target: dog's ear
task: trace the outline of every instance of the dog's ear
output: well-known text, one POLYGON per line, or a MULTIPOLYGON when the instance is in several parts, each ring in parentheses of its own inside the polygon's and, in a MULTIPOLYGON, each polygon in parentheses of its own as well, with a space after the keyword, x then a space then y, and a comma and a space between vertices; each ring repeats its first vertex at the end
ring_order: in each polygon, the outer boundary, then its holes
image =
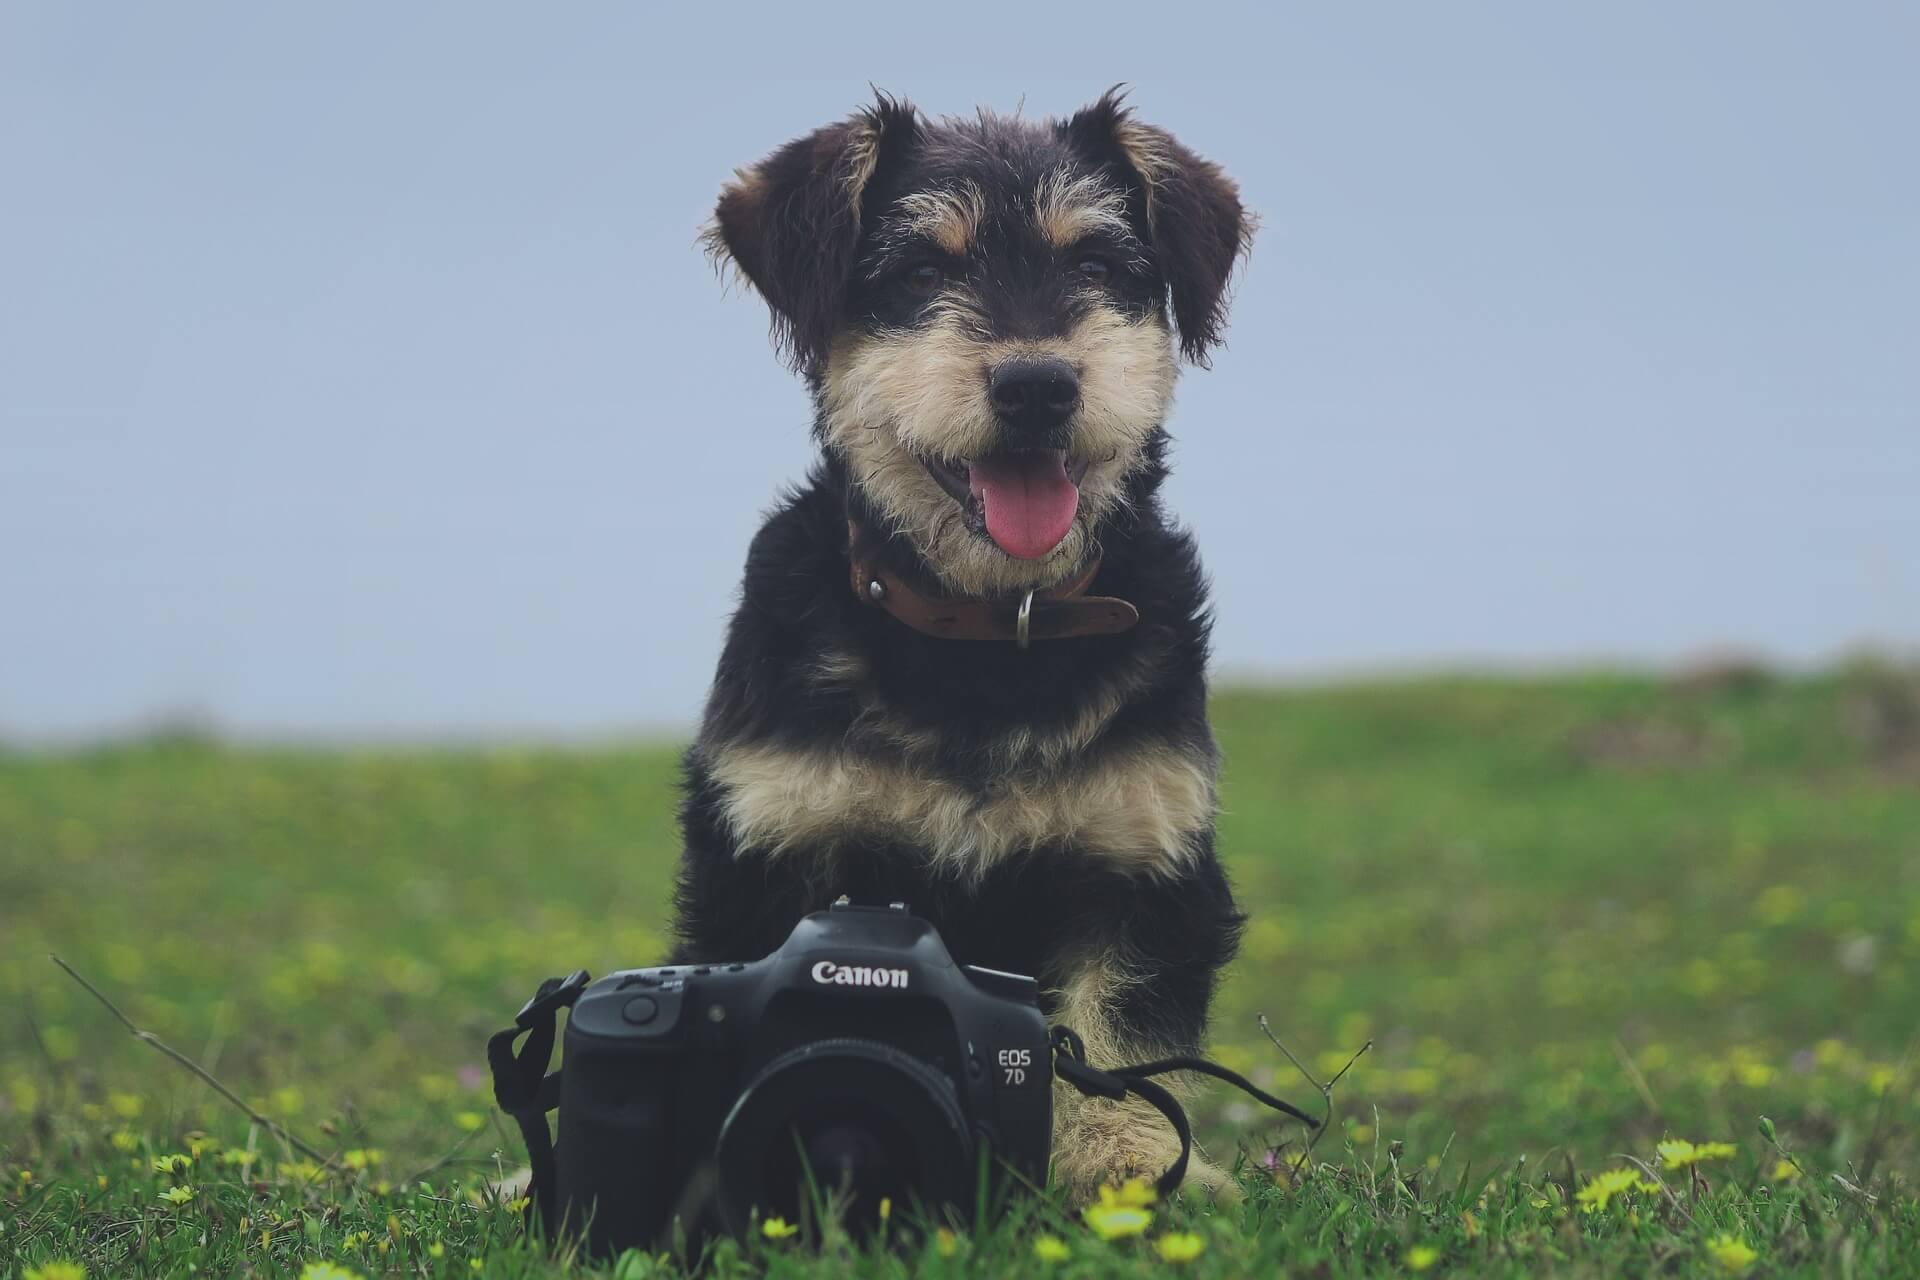
POLYGON ((1216 165, 1199 157, 1165 131, 1139 122, 1124 104, 1124 91, 1117 87, 1058 126, 1076 150, 1103 163, 1118 165, 1140 185, 1148 235, 1165 282, 1183 353, 1197 364, 1206 365, 1208 351, 1220 342, 1227 309, 1229 279, 1237 260, 1250 249, 1255 220, 1243 209, 1236 184, 1216 165))
POLYGON ((714 219, 702 237, 716 263, 730 260, 769 304, 776 343, 797 371, 814 372, 822 366, 838 320, 860 239, 864 195, 882 164, 911 146, 920 126, 912 104, 879 94, 873 107, 786 144, 756 166, 738 171, 736 181, 723 188, 714 219))

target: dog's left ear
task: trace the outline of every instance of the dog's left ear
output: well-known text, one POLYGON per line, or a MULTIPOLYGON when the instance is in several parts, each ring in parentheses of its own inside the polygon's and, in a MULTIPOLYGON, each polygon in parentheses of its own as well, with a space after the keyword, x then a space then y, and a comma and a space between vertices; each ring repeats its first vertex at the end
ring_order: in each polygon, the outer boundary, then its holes
POLYGON ((1208 352, 1222 340, 1228 301, 1228 284, 1236 261, 1250 249, 1255 221, 1242 206, 1237 186, 1219 166, 1198 156, 1161 129, 1141 123, 1124 104, 1124 92, 1116 87, 1057 127, 1081 153, 1121 167, 1141 186, 1148 233, 1166 286, 1183 353, 1197 364, 1206 365, 1208 352))
POLYGON ((715 261, 731 260, 770 305, 775 340, 796 370, 813 375, 822 369, 840 314, 860 239, 864 194, 884 161, 909 147, 919 128, 913 105, 881 94, 872 107, 786 144, 758 165, 738 171, 737 181, 724 187, 713 221, 702 237, 715 261))

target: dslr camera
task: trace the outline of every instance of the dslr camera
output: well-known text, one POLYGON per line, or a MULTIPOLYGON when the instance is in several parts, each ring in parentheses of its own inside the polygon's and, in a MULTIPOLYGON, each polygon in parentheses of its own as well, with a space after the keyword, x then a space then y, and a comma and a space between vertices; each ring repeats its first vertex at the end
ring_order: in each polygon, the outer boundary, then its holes
POLYGON ((955 963, 934 927, 899 904, 857 907, 844 901, 802 919, 779 950, 758 961, 635 969, 613 973, 579 989, 566 1030, 556 1099, 559 1111, 550 1217, 602 1256, 661 1243, 677 1218, 690 1233, 747 1231, 755 1213, 797 1221, 812 1194, 837 1198, 849 1228, 871 1230, 889 1199, 897 1209, 971 1213, 977 1196, 994 1195, 1012 1178, 1043 1185, 1050 1153, 1053 1071, 1050 1039, 1033 978, 955 963))

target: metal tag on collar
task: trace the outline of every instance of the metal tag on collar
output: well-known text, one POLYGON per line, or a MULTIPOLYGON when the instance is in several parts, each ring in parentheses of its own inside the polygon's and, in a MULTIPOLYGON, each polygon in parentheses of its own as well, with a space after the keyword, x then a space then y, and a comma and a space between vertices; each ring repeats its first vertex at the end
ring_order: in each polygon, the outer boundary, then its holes
POLYGON ((1035 591, 1031 588, 1026 594, 1019 607, 1016 619, 1016 644, 1018 649, 1024 651, 1030 647, 1030 620, 1035 591))

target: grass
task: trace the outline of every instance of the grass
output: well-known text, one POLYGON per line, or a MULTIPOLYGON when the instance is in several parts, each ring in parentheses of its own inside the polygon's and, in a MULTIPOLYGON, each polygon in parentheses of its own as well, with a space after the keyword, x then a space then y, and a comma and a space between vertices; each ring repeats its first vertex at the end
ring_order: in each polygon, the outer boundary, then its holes
MULTIPOLYGON (((1217 1157, 1242 1153, 1243 1206, 1159 1205, 1144 1236, 1104 1241, 1055 1201, 1033 1201, 976 1231, 917 1237, 890 1255, 763 1238, 708 1259, 716 1275, 1434 1275, 1920 1274, 1915 1034, 1920 982, 1920 677, 1883 666, 1785 680, 1732 667, 1679 682, 1601 674, 1541 680, 1430 680, 1220 696, 1215 713, 1227 760, 1221 841, 1254 925, 1217 1009, 1216 1056, 1304 1104, 1314 1096, 1257 1031, 1256 1012, 1323 1078, 1372 1038, 1338 1095, 1342 1119, 1304 1162, 1299 1129, 1267 1124, 1224 1091, 1209 1092, 1198 1119, 1217 1157), (1673 1168, 1657 1152, 1667 1139, 1728 1145, 1673 1168), (1579 1197, 1610 1171, 1625 1187, 1594 1212, 1579 1197)), ((63 754, 0 755, 0 1275, 72 1260, 94 1274, 296 1275, 328 1263, 357 1274, 543 1276, 584 1267, 528 1248, 515 1213, 481 1191, 518 1142, 490 1109, 481 1044, 546 973, 644 963, 658 955, 674 844, 672 749, 365 751, 235 749, 177 736, 63 754), (46 959, 55 950, 151 1028, 331 1158, 305 1158, 141 1043, 46 959)), ((631 1255, 616 1275, 678 1274, 675 1263, 631 1255)))

